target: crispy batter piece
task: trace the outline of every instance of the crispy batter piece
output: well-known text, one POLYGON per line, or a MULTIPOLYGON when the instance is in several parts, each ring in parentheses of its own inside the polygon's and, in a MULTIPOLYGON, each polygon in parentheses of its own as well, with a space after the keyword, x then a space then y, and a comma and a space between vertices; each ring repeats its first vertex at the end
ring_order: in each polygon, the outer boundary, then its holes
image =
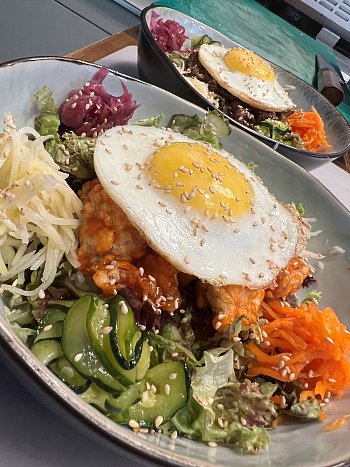
POLYGON ((260 306, 265 296, 265 291, 262 289, 248 289, 247 287, 238 285, 229 285, 217 288, 209 286, 207 290, 207 298, 209 303, 214 311, 215 315, 213 322, 214 327, 219 329, 220 333, 224 331, 239 317, 243 315, 245 316, 243 323, 247 324, 251 324, 256 322, 258 318, 260 306))
POLYGON ((281 271, 278 275, 276 280, 277 286, 274 288, 267 291, 267 297, 272 298, 279 298, 286 297, 296 292, 301 286, 306 277, 310 276, 312 272, 311 266, 301 257, 295 257, 291 259, 286 268, 281 271))
POLYGON ((97 179, 85 183, 81 191, 80 196, 84 206, 82 211, 83 219, 83 225, 80 234, 80 246, 78 250, 78 257, 81 264, 80 269, 83 273, 90 274, 93 272, 93 265, 97 263, 107 255, 112 254, 115 259, 131 262, 139 258, 145 254, 148 248, 147 244, 136 229, 132 225, 124 213, 112 200, 97 179))
POLYGON ((213 326, 220 332, 225 332, 236 319, 241 316, 245 317, 243 323, 250 324, 254 323, 258 320, 260 307, 265 297, 272 298, 278 298, 285 297, 296 292, 301 286, 306 277, 310 276, 312 269, 308 263, 301 257, 293 257, 286 268, 279 273, 276 279, 276 287, 266 291, 262 289, 250 289, 246 287, 237 285, 230 285, 219 287, 215 287, 211 285, 202 283, 198 281, 196 285, 196 300, 198 308, 203 309, 210 305, 214 313, 213 326))

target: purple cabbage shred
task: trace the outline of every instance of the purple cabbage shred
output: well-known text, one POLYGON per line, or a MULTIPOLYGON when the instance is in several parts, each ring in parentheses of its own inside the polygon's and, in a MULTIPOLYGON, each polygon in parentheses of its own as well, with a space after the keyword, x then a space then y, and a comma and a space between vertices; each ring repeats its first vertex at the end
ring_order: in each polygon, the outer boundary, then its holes
POLYGON ((165 21, 156 13, 153 11, 151 16, 150 25, 150 29, 151 33, 160 48, 165 52, 181 51, 181 49, 186 39, 189 39, 185 34, 185 28, 177 22, 169 19, 165 21))
POLYGON ((128 91, 127 86, 122 81, 123 94, 117 97, 109 94, 105 89, 102 83, 108 74, 108 68, 102 67, 92 78, 90 82, 85 84, 80 90, 72 89, 69 94, 67 99, 60 107, 60 115, 62 124, 67 127, 73 129, 78 136, 82 134, 91 137, 118 125, 125 125, 130 119, 139 105, 133 100, 132 96, 128 91))

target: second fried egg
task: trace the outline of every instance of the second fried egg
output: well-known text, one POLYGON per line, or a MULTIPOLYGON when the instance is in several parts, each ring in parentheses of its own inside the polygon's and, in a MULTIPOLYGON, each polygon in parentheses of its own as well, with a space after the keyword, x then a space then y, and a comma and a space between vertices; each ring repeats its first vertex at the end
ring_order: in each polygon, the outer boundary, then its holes
POLYGON ((287 111, 296 107, 286 92, 278 82, 273 69, 267 62, 257 55, 247 49, 239 48, 226 49, 225 47, 213 44, 203 44, 199 49, 199 60, 203 66, 216 81, 219 85, 244 102, 258 109, 279 112, 287 111))

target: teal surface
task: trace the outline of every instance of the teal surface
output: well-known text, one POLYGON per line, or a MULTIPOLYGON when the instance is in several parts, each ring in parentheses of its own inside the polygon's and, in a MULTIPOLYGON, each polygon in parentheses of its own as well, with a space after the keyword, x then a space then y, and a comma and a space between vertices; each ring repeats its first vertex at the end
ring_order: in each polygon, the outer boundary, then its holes
MULTIPOLYGON (((254 51, 265 58, 300 77, 310 84, 314 82, 316 70, 316 54, 320 53, 339 71, 332 49, 307 35, 276 15, 254 0, 163 0, 155 3, 155 4, 174 8, 204 23, 244 46, 254 51)), ((346 98, 338 108, 350 123, 350 92, 344 87, 346 98)))

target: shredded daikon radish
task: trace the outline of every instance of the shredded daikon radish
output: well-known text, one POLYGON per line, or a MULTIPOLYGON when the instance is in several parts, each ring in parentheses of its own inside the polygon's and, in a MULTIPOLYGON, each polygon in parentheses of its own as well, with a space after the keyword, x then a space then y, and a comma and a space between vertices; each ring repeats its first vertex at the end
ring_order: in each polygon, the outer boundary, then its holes
POLYGON ((45 290, 54 280, 59 264, 64 256, 68 259, 75 268, 79 265, 76 254, 78 242, 77 231, 80 225, 80 213, 82 204, 78 197, 65 181, 67 175, 61 172, 43 145, 47 137, 40 137, 34 129, 26 127, 17 132, 10 115, 7 119, 8 127, 0 136, 0 275, 1 289, 21 295, 36 298, 40 290, 45 290), (34 290, 28 291, 23 290, 18 286, 23 283, 24 271, 35 270, 44 265, 40 286, 34 290), (27 134, 33 135, 36 139, 32 141, 27 134))

